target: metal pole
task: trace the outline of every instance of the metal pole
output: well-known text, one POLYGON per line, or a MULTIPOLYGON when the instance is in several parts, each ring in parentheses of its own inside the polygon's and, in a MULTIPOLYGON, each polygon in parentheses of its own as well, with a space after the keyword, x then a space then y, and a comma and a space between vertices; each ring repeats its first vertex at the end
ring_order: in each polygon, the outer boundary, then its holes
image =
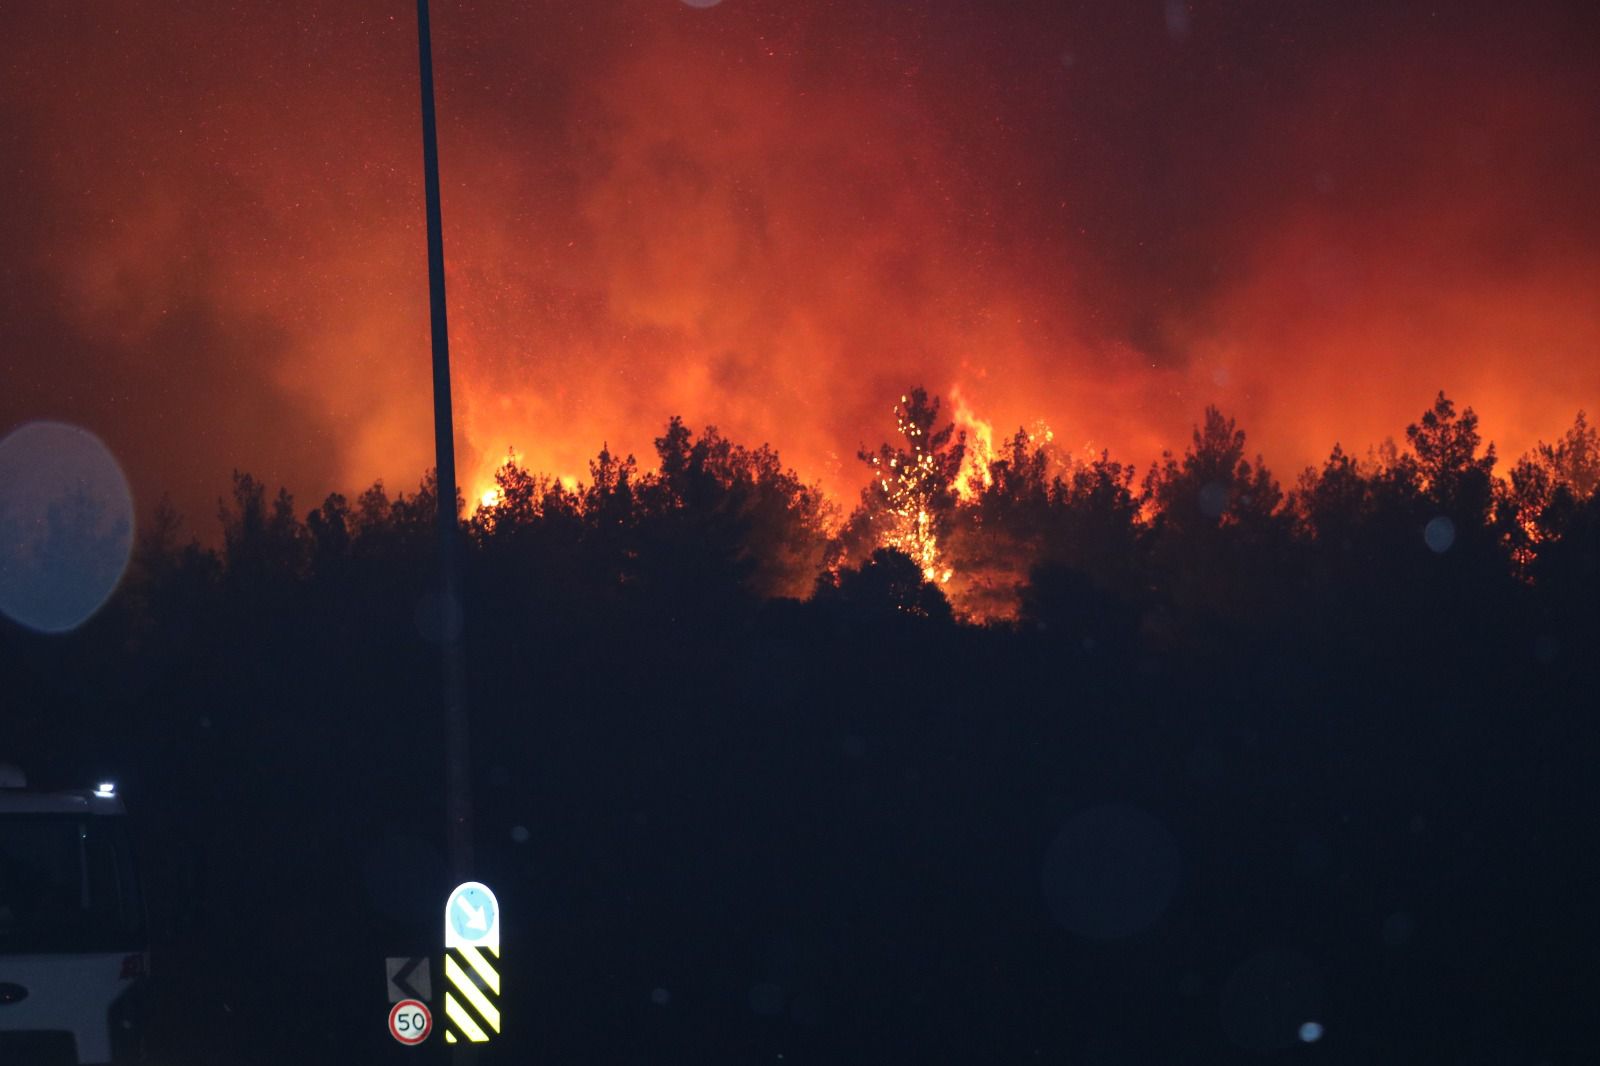
POLYGON ((458 523, 441 211, 430 26, 428 0, 417 0, 431 324, 439 544, 441 580, 440 611, 445 732, 447 845, 452 877, 457 882, 470 879, 472 862, 472 811, 462 642, 462 584, 458 523))

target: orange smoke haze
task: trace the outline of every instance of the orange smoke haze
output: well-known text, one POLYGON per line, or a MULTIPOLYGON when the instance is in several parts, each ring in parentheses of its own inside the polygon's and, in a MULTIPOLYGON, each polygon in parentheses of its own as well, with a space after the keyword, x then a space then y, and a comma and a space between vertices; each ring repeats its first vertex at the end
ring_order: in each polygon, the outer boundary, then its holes
MULTIPOLYGON (((1387 3, 1010 5, 728 0, 704 10, 673 0, 623 0, 607 5, 435 0, 434 17, 460 481, 475 502, 509 445, 546 472, 581 476, 601 443, 646 457, 669 414, 777 449, 793 467, 849 501, 867 477, 854 452, 892 432, 892 401, 913 383, 961 401, 1001 439, 1044 420, 1065 452, 1102 447, 1141 465, 1184 442, 1207 402, 1233 413, 1284 481, 1340 441, 1356 452, 1404 430, 1440 388, 1473 407, 1508 457, 1561 433, 1578 408, 1600 409, 1600 86, 1588 55, 1595 19, 1583 6, 1403 14, 1387 3)), ((378 479, 408 490, 432 460, 413 8, 403 1, 226 6, 169 0, 151 5, 28 5, 0 69, 0 121, 12 190, 0 210, 7 257, 0 303, 0 431, 31 417, 67 418, 99 433, 127 465, 144 506, 165 490, 202 530, 233 467, 288 486, 305 506, 378 479)))

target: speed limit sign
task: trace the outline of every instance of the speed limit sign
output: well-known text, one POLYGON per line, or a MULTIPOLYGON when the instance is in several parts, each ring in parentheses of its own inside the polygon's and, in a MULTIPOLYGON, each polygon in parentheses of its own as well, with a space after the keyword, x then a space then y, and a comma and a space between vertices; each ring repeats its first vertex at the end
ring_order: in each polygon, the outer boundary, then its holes
POLYGON ((406 999, 394 1005, 390 1011, 388 1024, 391 1035, 399 1042, 406 1045, 416 1045, 422 1043, 431 1031, 432 1022, 431 1013, 427 1005, 417 999, 406 999))

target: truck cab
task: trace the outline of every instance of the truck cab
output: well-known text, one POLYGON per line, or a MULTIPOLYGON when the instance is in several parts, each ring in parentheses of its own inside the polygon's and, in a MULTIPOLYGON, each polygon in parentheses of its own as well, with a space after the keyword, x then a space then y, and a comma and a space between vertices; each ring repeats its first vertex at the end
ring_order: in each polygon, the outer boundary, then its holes
POLYGON ((149 964, 149 944, 144 902, 139 889, 123 803, 110 782, 85 790, 33 791, 15 768, 0 767, 0 1063, 34 1066, 142 1061, 143 1009, 149 964))

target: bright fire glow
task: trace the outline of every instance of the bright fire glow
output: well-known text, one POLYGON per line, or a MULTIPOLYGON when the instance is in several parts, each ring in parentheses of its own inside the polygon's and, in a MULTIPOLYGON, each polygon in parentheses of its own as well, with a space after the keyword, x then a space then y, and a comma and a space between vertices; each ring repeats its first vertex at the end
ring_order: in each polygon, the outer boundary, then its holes
MULTIPOLYGON (((1229 5, 1206 5, 1186 43, 1148 32, 1156 5, 1121 5, 1103 18, 1062 3, 876 5, 723 3, 708 11, 657 0, 602 4, 474 4, 436 13, 458 469, 469 507, 481 502, 508 441, 534 472, 584 472, 602 443, 649 466, 653 441, 672 414, 751 446, 765 442, 847 508, 867 482, 852 450, 879 442, 885 398, 918 381, 970 410, 968 475, 984 476, 981 452, 1045 416, 1063 444, 1089 440, 1142 469, 1167 448, 1181 451, 1208 402, 1236 418, 1282 482, 1324 459, 1335 440, 1355 454, 1402 432, 1439 390, 1476 409, 1507 462, 1600 405, 1599 161, 1600 90, 1576 5, 1454 5, 1448 20, 1423 5, 1325 4, 1303 34, 1229 5)), ((17 371, 0 392, 0 425, 51 410, 102 433, 147 501, 166 493, 203 535, 232 467, 288 487, 301 511, 374 482, 410 491, 434 459, 413 26, 358 5, 294 0, 241 22, 235 4, 185 5, 180 19, 107 4, 97 33, 39 3, 10 5, 14 62, 0 65, 14 191, 0 228, 23 283, 0 287, 0 317, 17 371), (89 388, 84 359, 116 371, 89 388)))
POLYGON ((953 571, 941 565, 937 537, 929 507, 937 487, 934 455, 926 449, 927 442, 922 430, 910 420, 906 406, 910 397, 903 395, 894 410, 898 432, 911 449, 911 456, 906 462, 891 458, 888 462, 890 469, 884 470, 880 458, 872 461, 879 469, 878 480, 886 500, 891 521, 883 532, 882 546, 899 550, 911 558, 919 567, 926 581, 941 584, 949 582, 953 571))
POLYGON ((957 430, 965 433, 965 450, 956 486, 957 495, 965 502, 971 502, 994 482, 990 467, 995 458, 993 424, 976 416, 959 385, 950 389, 950 399, 954 406, 954 420, 957 430))

